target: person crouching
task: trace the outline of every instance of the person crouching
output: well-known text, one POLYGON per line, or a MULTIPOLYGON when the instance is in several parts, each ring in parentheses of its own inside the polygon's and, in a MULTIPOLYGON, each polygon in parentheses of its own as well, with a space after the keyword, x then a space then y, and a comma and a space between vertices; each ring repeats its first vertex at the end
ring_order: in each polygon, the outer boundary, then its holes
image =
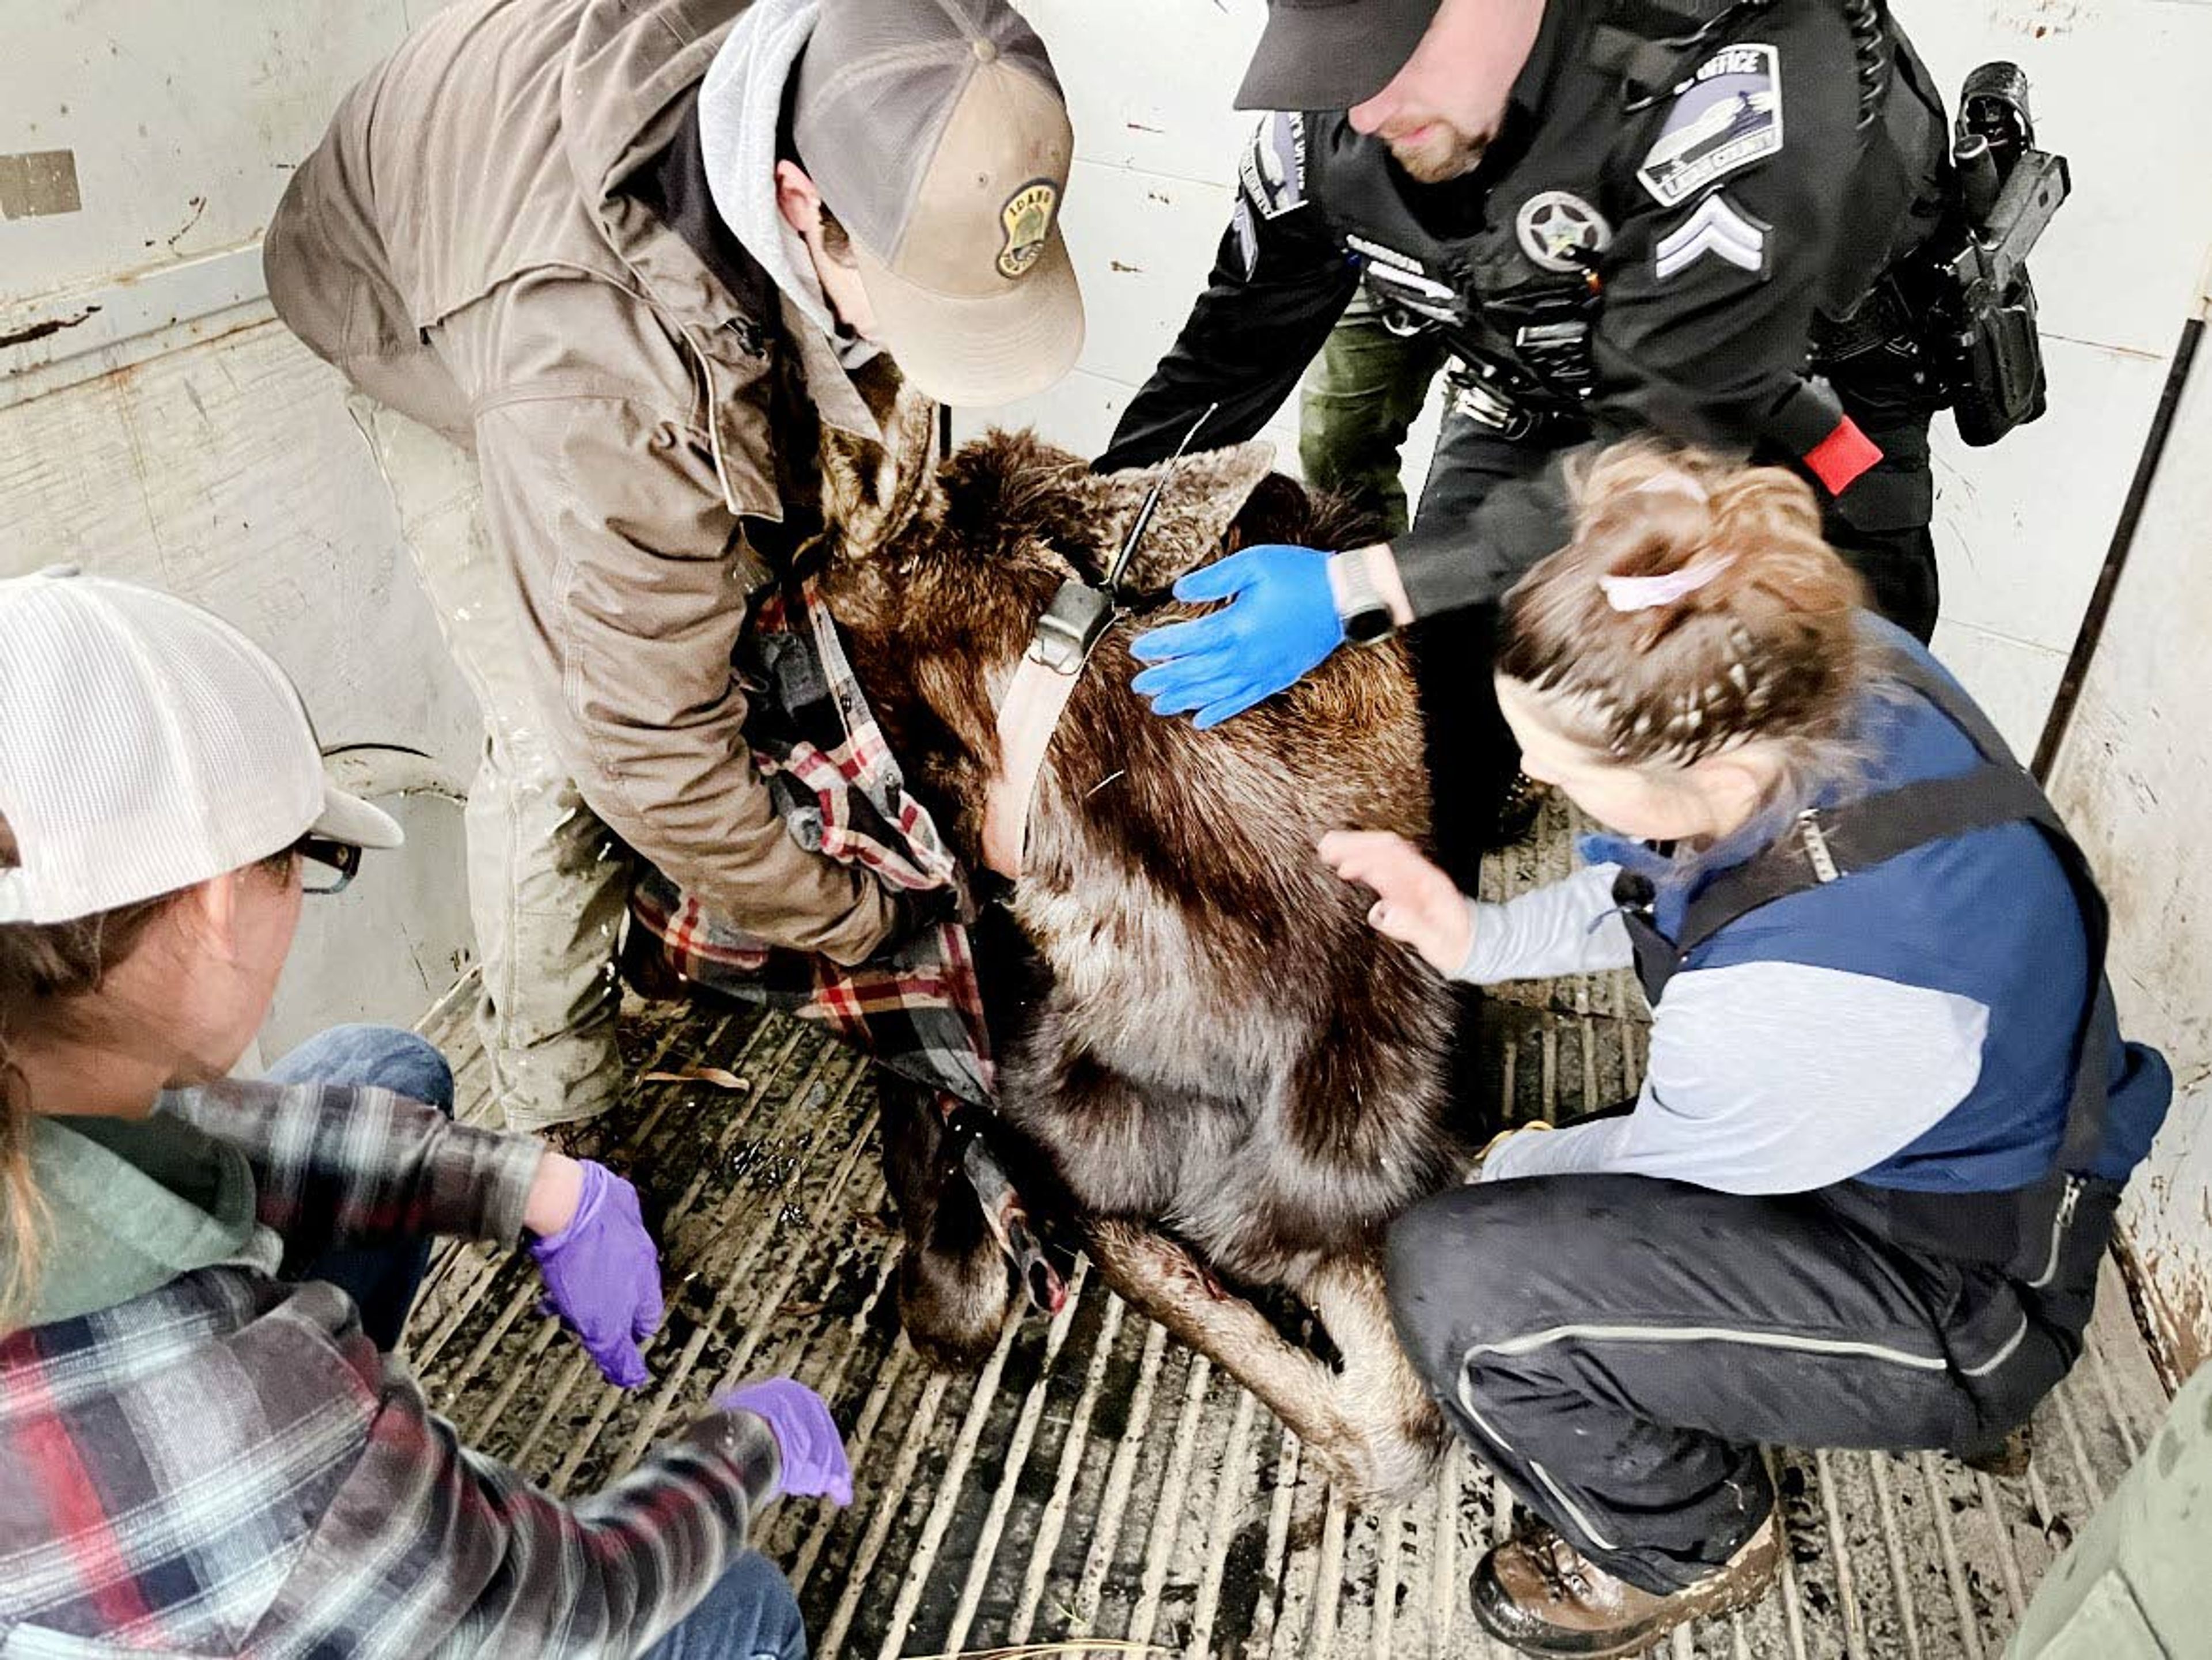
POLYGON ((351 1025, 315 1037, 258 1081, 227 1078, 265 1018, 307 891, 336 891, 371 848, 398 846, 398 825, 327 782, 305 708, 278 666, 235 629, 165 594, 61 569, 0 583, 0 1650, 15 1652, 575 1657, 744 1655, 804 1660, 806 1639, 791 1588, 744 1540, 752 1517, 778 1492, 852 1499, 850 1468, 826 1405, 788 1378, 744 1383, 602 1492, 562 1499, 465 1446, 392 1353, 436 1234, 530 1247, 550 1305, 614 1384, 647 1381, 641 1347, 663 1316, 659 1257, 629 1182, 532 1139, 452 1122, 453 1074, 438 1050, 411 1032, 351 1025))
POLYGON ((1648 1075, 1634 1103, 1541 1135, 1522 1127, 1493 1140, 1474 1182, 1406 1213, 1389 1237, 1389 1287, 1400 1336, 1460 1433, 1545 1525, 1487 1554, 1473 1576, 1474 1612, 1490 1632, 1528 1654, 1626 1655, 1682 1620, 1746 1605, 1773 1580, 1780 1547, 1762 1444, 1996 1455, 2079 1355, 2120 1190, 2164 1118, 2172 1080, 2158 1054, 2120 1039, 2104 973, 2106 908, 2078 846, 1977 706, 1923 646, 1866 611, 1861 583, 1822 540, 1813 494, 1789 473, 1638 444, 1585 460, 1576 474, 1573 539, 1516 586, 1505 604, 1497 685, 1528 768, 1606 828, 1583 842, 1578 873, 1501 905, 1470 901, 1411 846, 1390 836, 1339 832, 1322 844, 1338 873, 1378 893, 1370 920, 1456 980, 1480 983, 1635 967, 1654 1011, 1648 1075))

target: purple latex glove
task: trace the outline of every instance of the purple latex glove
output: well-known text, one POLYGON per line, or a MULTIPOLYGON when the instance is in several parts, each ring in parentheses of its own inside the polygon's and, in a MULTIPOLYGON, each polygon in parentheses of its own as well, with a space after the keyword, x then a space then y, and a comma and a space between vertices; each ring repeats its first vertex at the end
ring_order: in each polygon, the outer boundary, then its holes
POLYGON ((650 1377, 636 1343, 656 1331, 664 1314, 657 1246, 642 1223, 636 1189, 595 1160, 583 1160, 581 1194, 574 1215, 562 1231, 535 1239, 529 1247, 548 1292, 541 1308, 557 1315, 580 1339, 586 1352, 609 1381, 626 1389, 639 1387, 650 1377))
POLYGON ((766 1421, 779 1444, 781 1468, 781 1491, 794 1496, 826 1497, 840 1506, 850 1505, 854 1497, 850 1467, 841 1435, 824 1402, 814 1391, 788 1378, 750 1382, 714 1397, 714 1405, 721 1411, 749 1411, 766 1421))

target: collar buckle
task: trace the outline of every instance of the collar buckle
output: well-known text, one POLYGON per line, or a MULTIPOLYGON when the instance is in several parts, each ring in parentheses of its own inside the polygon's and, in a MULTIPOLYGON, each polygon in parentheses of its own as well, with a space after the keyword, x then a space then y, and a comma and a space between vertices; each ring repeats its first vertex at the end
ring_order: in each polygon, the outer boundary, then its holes
POLYGON ((1090 586, 1075 577, 1065 579, 1047 609, 1038 618, 1027 654, 1054 673, 1071 677, 1079 673, 1116 614, 1113 596, 1107 589, 1090 586))

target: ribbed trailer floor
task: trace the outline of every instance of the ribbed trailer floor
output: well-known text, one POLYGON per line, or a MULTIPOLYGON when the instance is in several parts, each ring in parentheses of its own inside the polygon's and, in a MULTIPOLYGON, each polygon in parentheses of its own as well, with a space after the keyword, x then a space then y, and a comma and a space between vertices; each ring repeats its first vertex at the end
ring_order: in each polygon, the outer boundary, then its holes
MULTIPOLYGON (((868 1066, 821 1032, 776 1015, 639 1008, 623 1032, 637 1085, 604 1130, 608 1158, 632 1175, 661 1212, 670 1314, 647 1354, 654 1380, 632 1395, 611 1390, 535 1308, 536 1285, 526 1258, 467 1246, 437 1258, 407 1341, 434 1403, 475 1444, 562 1492, 599 1485, 737 1377, 787 1371, 822 1390, 849 1432, 858 1497, 849 1511, 789 1501, 770 1511, 757 1541, 797 1584, 818 1655, 836 1660, 986 1653, 1025 1644, 1097 1644, 1060 1652, 1128 1652, 1133 1642, 1170 1656, 1395 1660, 1498 1655, 1468 1613, 1465 1578, 1479 1553, 1513 1525, 1506 1497, 1459 1451, 1422 1499, 1384 1512, 1350 1513, 1302 1457, 1299 1444, 1251 1396, 1077 1268, 1061 1314, 1012 1323, 978 1375, 933 1373, 898 1336, 890 1281, 897 1250, 881 1177, 868 1066), (743 1087, 698 1077, 645 1082, 647 1073, 722 1069, 743 1087)), ((2038 1578, 2141 1449, 2165 1402, 2117 1272, 2110 1268, 2088 1352, 2038 1419, 2038 1453, 2025 1479, 1996 1481, 1941 1456, 1783 1452, 1776 1459, 1790 1549, 1781 1588, 1753 1611, 1675 1635, 1671 1653, 1752 1660, 1995 1660, 2038 1578)), ((1629 1093, 1644 1060, 1643 1007, 1626 979, 1522 988, 1492 1006, 1485 1057, 1496 1098, 1514 1117, 1567 1116, 1629 1093)), ((459 1066, 465 1117, 488 1113, 483 1069, 459 995, 430 1024, 459 1066)), ((1495 880, 1515 891, 1565 868, 1565 824, 1554 822, 1537 848, 1505 860, 1495 880)))

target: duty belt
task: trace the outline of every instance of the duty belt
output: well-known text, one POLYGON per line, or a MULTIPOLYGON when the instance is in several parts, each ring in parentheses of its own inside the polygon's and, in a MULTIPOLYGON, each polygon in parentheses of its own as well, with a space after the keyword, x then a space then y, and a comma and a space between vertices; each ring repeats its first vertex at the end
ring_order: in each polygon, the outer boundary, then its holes
POLYGON ((1449 407, 1482 426, 1516 441, 1584 423, 1581 404, 1593 382, 1589 353, 1590 321, 1584 307, 1571 301, 1542 309, 1521 302, 1502 307, 1514 331, 1510 337, 1488 319, 1476 317, 1472 301, 1457 301, 1449 307, 1411 304, 1400 290, 1370 278, 1369 287, 1386 329, 1401 337, 1433 336, 1455 362, 1447 379, 1449 407))

